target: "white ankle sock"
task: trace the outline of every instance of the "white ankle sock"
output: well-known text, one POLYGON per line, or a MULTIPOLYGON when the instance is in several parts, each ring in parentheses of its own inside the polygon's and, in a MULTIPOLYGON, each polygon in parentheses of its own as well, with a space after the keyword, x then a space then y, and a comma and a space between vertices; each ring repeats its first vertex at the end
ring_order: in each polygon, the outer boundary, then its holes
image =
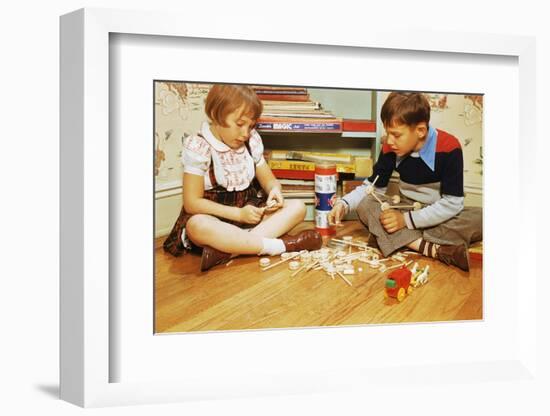
POLYGON ((262 238, 263 246, 261 252, 257 255, 269 255, 271 256, 278 255, 286 251, 284 243, 281 239, 273 238, 262 238))

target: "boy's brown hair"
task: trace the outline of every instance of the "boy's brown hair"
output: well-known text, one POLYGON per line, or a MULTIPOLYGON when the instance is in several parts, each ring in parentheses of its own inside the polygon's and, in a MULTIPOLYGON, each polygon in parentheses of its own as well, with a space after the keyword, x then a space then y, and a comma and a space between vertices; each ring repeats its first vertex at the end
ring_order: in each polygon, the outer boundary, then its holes
POLYGON ((404 124, 410 127, 415 126, 424 121, 428 127, 430 116, 430 107, 429 102, 425 95, 421 93, 401 92, 392 92, 387 98, 382 107, 380 115, 384 126, 390 126, 404 124))
POLYGON ((225 84, 214 84, 211 88, 207 96, 205 104, 205 112, 211 121, 219 125, 226 127, 226 119, 229 114, 244 105, 244 110, 243 114, 245 114, 255 121, 259 118, 263 110, 263 106, 261 101, 251 87, 243 85, 225 84))

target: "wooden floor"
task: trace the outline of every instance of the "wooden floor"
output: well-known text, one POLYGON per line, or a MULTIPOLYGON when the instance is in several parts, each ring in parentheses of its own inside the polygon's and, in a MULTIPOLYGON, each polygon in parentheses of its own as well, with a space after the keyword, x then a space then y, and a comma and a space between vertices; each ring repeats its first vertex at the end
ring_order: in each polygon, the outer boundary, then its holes
MULTIPOLYGON (((348 277, 353 286, 347 285, 341 278, 333 280, 322 271, 312 271, 291 277, 286 263, 264 272, 260 269, 257 256, 240 257, 235 259, 228 265, 221 265, 203 273, 199 272, 200 255, 188 254, 176 259, 162 251, 162 238, 156 241, 155 313, 155 333, 176 332, 324 326, 482 319, 482 263, 477 261, 471 261, 471 271, 467 273, 434 260, 419 256, 409 255, 410 259, 417 260, 420 266, 430 265, 429 283, 416 289, 400 303, 393 299, 384 299, 384 282, 388 272, 382 273, 364 264, 362 271, 348 277)), ((367 233, 357 221, 348 221, 345 226, 339 229, 338 236, 351 235, 359 239, 366 239, 367 233)), ((313 223, 307 222, 298 226, 292 233, 313 227, 313 223)), ((274 256, 272 263, 280 258, 274 256)))

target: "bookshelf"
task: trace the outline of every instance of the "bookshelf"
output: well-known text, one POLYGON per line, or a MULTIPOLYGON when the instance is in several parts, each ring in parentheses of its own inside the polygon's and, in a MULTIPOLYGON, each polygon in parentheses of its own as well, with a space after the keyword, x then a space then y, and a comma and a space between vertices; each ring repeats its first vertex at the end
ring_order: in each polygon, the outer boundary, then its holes
MULTIPOLYGON (((341 89, 320 89, 308 88, 309 100, 320 104, 321 110, 341 120, 341 128, 337 131, 328 131, 310 132, 301 130, 279 131, 257 128, 262 137, 265 149, 275 151, 315 152, 333 154, 345 154, 360 158, 369 158, 374 162, 378 155, 380 148, 376 127, 377 96, 376 92, 363 90, 341 89), (370 123, 357 123, 358 120, 370 120, 370 123), (367 126, 365 131, 360 131, 363 125, 367 126), (345 131, 349 128, 354 131, 345 131)), ((308 208, 306 219, 311 221, 314 217, 314 202, 313 197, 307 198, 300 196, 308 208)), ((349 175, 341 175, 339 182, 339 194, 342 194, 342 179, 354 179, 354 174, 349 175)))
MULTIPOLYGON (((259 129, 266 148, 277 150, 288 148, 292 150, 305 150, 332 153, 349 153, 353 155, 373 157, 373 162, 379 154, 380 146, 376 131, 353 131, 309 133, 300 131, 282 132, 275 132, 259 129)), ((349 89, 307 88, 311 101, 319 102, 324 110, 328 111, 336 117, 346 120, 377 120, 377 93, 374 91, 349 89)))

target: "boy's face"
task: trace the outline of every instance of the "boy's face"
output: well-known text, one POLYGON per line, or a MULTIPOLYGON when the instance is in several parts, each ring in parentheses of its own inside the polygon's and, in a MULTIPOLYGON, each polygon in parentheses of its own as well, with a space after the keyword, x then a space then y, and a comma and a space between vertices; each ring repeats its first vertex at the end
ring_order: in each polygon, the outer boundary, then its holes
POLYGON ((409 153, 419 151, 422 147, 424 145, 427 134, 427 127, 426 123, 422 122, 414 126, 410 126, 405 124, 393 124, 390 126, 386 126, 385 129, 387 134, 386 143, 398 157, 402 157, 408 155, 409 153))
POLYGON ((245 111, 244 105, 228 114, 225 121, 227 126, 218 125, 220 124, 213 123, 213 129, 216 136, 229 147, 233 149, 238 149, 243 146, 246 141, 250 138, 251 131, 254 127, 256 122, 247 115, 245 111))

